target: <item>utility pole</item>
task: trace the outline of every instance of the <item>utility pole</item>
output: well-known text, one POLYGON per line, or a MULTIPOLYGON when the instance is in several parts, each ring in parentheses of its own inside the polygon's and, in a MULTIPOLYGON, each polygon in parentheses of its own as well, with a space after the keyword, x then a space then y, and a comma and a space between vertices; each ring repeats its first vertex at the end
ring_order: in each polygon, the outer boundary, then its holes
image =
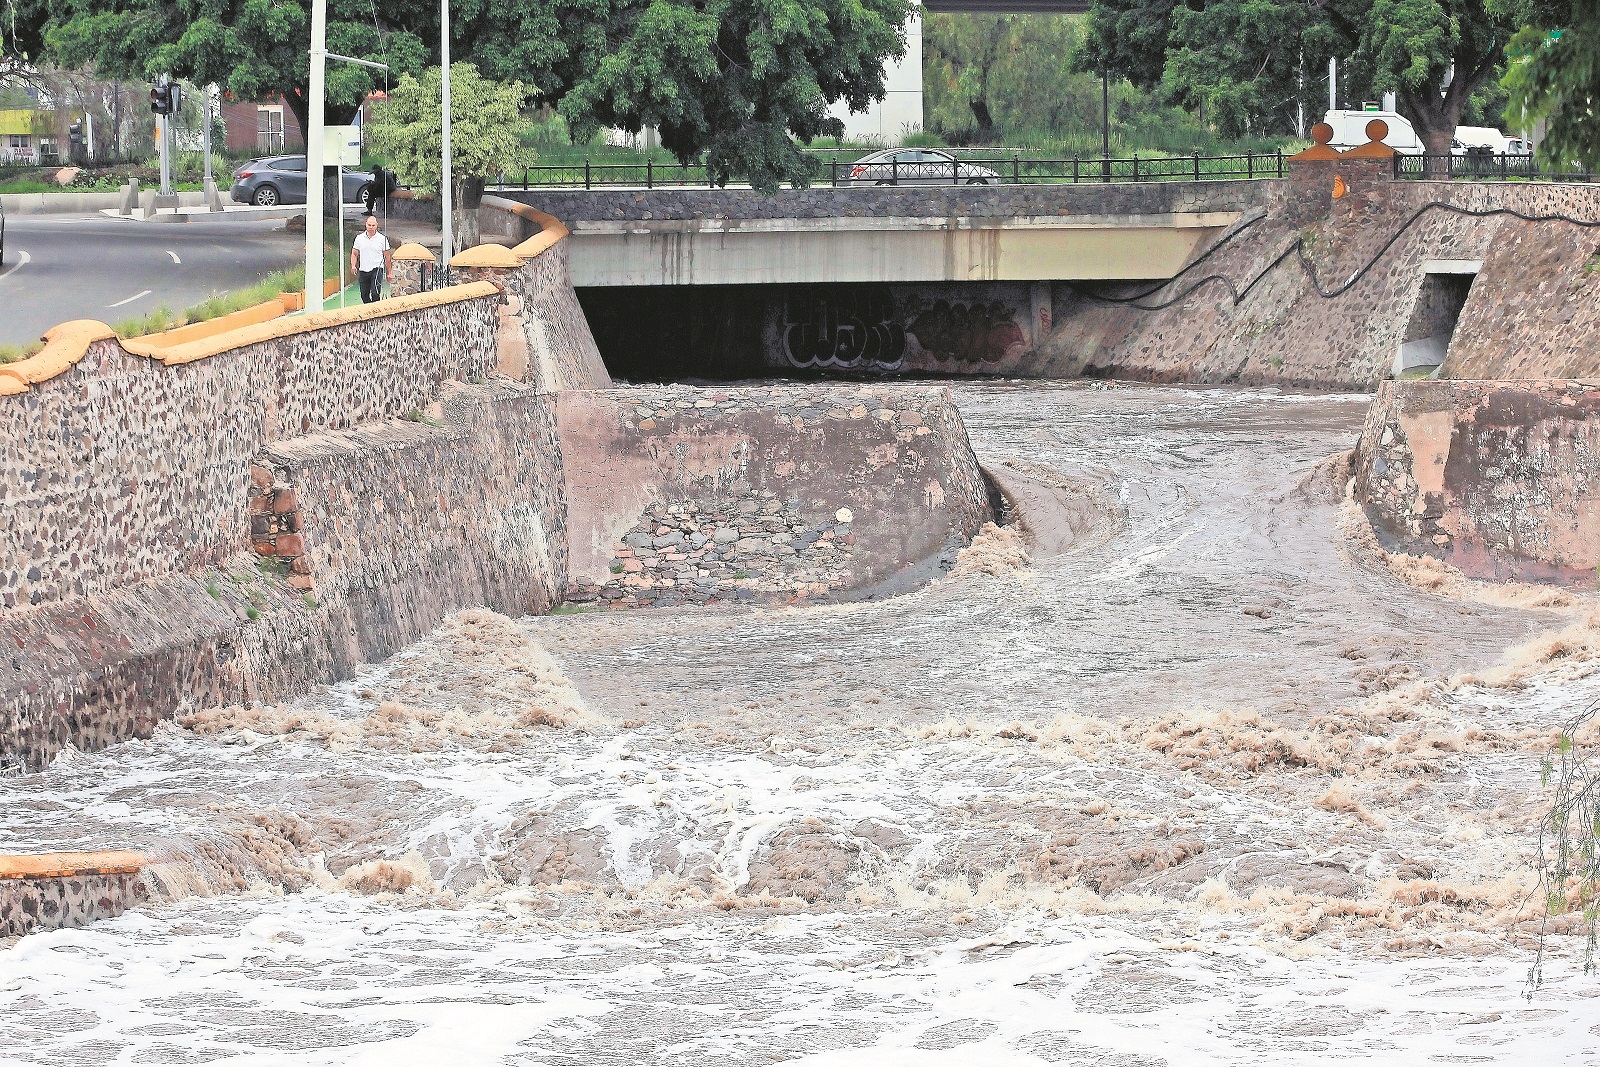
POLYGON ((1102 174, 1103 180, 1109 181, 1110 176, 1109 125, 1109 82, 1108 73, 1103 64, 1102 73, 1102 174))
POLYGON ((442 211, 442 258, 447 272, 449 262, 454 253, 452 227, 451 121, 450 64, 450 35, 449 0, 441 0, 442 151, 442 174, 441 189, 442 211))
POLYGON ((324 107, 326 44, 326 0, 312 0, 312 11, 308 105, 308 128, 306 132, 307 201, 305 275, 305 309, 307 313, 323 310, 323 207, 324 193, 323 170, 325 127, 324 107))

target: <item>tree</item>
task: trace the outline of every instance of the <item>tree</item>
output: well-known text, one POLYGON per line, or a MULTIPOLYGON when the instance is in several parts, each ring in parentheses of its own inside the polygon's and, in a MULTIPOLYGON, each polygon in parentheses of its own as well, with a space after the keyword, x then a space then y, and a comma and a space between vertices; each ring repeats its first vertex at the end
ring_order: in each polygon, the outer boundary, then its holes
MULTIPOLYGON (((451 64, 452 236, 458 250, 478 243, 477 210, 480 205, 486 178, 527 165, 533 154, 522 145, 521 134, 533 125, 522 115, 534 92, 520 81, 503 84, 487 81, 470 62, 451 64)), ((364 131, 368 142, 376 151, 389 157, 403 182, 427 192, 438 192, 442 183, 442 100, 440 67, 429 67, 420 78, 405 74, 364 131)))
POLYGON ((1528 4, 1512 0, 1374 0, 1359 13, 1359 51, 1374 71, 1373 88, 1378 92, 1396 92, 1401 112, 1411 121, 1428 153, 1448 155, 1461 114, 1471 96, 1496 74, 1504 60, 1504 45, 1529 14, 1528 4))
MULTIPOLYGON (((71 68, 90 63, 102 77, 144 79, 165 73, 200 85, 216 84, 240 100, 263 100, 281 96, 304 130, 309 126, 308 104, 310 19, 309 0, 70 0, 52 9, 40 35, 49 58, 71 68)), ((371 5, 354 0, 332 0, 327 29, 328 47, 333 52, 390 64, 392 76, 420 69, 430 53, 419 34, 395 23, 375 24, 371 5)), ((348 123, 369 92, 384 85, 382 71, 331 61, 327 66, 325 119, 336 124, 348 123)), ((384 4, 386 18, 412 19, 426 30, 429 5, 405 0, 398 6, 384 4)))
POLYGON ((1163 76, 1176 0, 1094 0, 1085 19, 1085 34, 1073 60, 1076 70, 1125 78, 1137 86, 1148 89, 1159 85, 1163 76))
MULTIPOLYGON (((1054 130, 1075 121, 1086 121, 1087 79, 1073 74, 1068 61, 1080 39, 1073 18, 1057 15, 1003 15, 931 14, 924 21, 924 106, 930 128, 953 133, 968 131, 979 141, 993 141, 999 131, 1014 134, 1030 128, 1054 130)), ((1093 88, 1094 104, 1098 108, 1098 85, 1093 88)))
MULTIPOLYGON (((558 106, 577 137, 588 138, 602 126, 659 127, 665 145, 685 160, 705 150, 714 182, 743 177, 769 191, 783 180, 806 182, 815 169, 792 141, 842 134, 843 125, 827 113, 840 100, 858 111, 884 96, 885 60, 904 54, 909 0, 486 0, 460 0, 452 9, 452 56, 473 63, 492 81, 521 80, 558 106)), ((24 0, 53 59, 71 66, 92 62, 103 76, 145 77, 166 72, 201 84, 214 82, 245 99, 282 94, 305 128, 310 0, 62 0, 24 0)), ((432 0, 329 0, 328 45, 335 52, 389 63, 396 77, 438 62, 438 4, 432 0)), ((345 123, 366 93, 383 82, 366 69, 334 62, 328 72, 328 120, 345 123)))
POLYGON ((1285 125, 1296 95, 1312 101, 1309 77, 1302 87, 1299 71, 1317 71, 1330 55, 1340 57, 1351 96, 1373 97, 1392 90, 1429 152, 1447 154, 1463 110, 1503 64, 1505 43, 1542 0, 1203 0, 1177 8, 1172 0, 1094 0, 1089 16, 1090 31, 1078 61, 1085 69, 1107 68, 1145 85, 1159 78, 1171 99, 1206 108, 1208 117, 1223 129, 1264 131, 1285 125))
POLYGON ((1173 12, 1161 84, 1169 101, 1201 112, 1223 137, 1238 138, 1253 132, 1294 129, 1299 103, 1317 95, 1307 91, 1307 72, 1322 70, 1341 42, 1329 20, 1302 0, 1217 0, 1199 9, 1179 8, 1173 12))
POLYGON ((739 175, 769 193, 782 181, 806 185, 818 168, 793 142, 843 134, 843 123, 827 114, 831 103, 843 100, 855 111, 882 97, 886 59, 904 54, 909 0, 651 0, 641 8, 623 8, 603 28, 611 45, 602 45, 596 25, 589 40, 578 34, 571 84, 561 94, 560 109, 577 137, 586 138, 605 125, 636 132, 648 125, 659 128, 664 146, 685 161, 704 149, 711 181, 719 185, 739 175))
POLYGON ((1566 27, 1558 29, 1560 13, 1547 10, 1535 11, 1535 22, 1518 33, 1507 46, 1509 62, 1503 82, 1508 91, 1507 114, 1516 116, 1521 129, 1529 129, 1542 120, 1547 126, 1537 149, 1542 160, 1555 166, 1575 166, 1589 172, 1600 168, 1600 71, 1600 10, 1591 5, 1573 4, 1566 27))

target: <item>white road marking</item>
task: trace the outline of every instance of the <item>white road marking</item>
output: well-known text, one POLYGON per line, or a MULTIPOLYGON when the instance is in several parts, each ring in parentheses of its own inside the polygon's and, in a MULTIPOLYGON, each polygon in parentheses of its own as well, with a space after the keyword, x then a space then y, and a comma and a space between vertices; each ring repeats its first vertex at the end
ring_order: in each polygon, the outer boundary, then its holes
POLYGON ((150 295, 151 291, 147 289, 125 299, 111 304, 107 305, 108 308, 114 308, 123 306, 146 296, 150 295))
POLYGON ((169 249, 165 251, 171 258, 174 264, 181 264, 181 261, 178 255, 175 251, 169 249))
POLYGON ((19 251, 17 254, 18 258, 16 263, 2 272, 0 272, 0 280, 10 276, 23 266, 31 262, 31 257, 27 251, 19 251))

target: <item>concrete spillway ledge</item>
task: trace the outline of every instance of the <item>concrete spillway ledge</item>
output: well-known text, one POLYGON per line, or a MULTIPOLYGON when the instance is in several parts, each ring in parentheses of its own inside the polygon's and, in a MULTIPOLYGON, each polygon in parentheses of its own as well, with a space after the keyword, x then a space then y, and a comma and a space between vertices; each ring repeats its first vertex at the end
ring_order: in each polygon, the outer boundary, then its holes
POLYGON ((62 928, 83 926, 98 919, 113 917, 147 899, 148 889, 141 875, 147 861, 141 853, 124 850, 29 855, 0 855, 0 938, 62 928))

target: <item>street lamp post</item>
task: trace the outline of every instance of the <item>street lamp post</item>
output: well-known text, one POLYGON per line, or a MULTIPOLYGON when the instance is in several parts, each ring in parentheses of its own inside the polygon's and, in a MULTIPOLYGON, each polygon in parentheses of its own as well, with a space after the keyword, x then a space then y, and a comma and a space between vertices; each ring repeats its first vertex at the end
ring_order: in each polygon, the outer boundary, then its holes
POLYGON ((451 131, 450 55, 449 0, 441 0, 441 79, 442 101, 442 175, 441 186, 442 226, 442 258, 446 270, 454 253, 452 228, 451 131))
POLYGON ((312 0, 310 63, 306 141, 307 200, 305 278, 305 311, 310 312, 323 310, 323 191, 325 65, 326 57, 326 0, 312 0))

